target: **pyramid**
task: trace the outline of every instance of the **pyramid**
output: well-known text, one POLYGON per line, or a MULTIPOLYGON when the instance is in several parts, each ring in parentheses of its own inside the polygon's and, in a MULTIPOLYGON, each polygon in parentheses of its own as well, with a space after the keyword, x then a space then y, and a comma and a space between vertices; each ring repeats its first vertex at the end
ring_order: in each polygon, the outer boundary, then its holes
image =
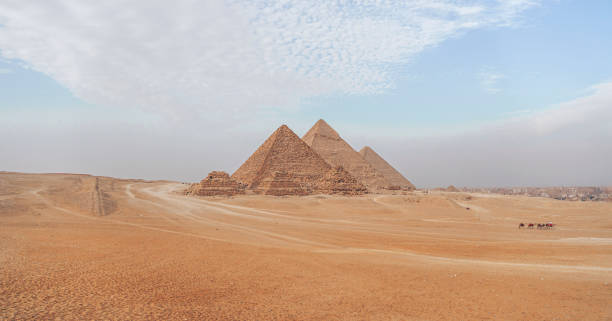
POLYGON ((229 196, 241 194, 244 194, 244 186, 232 179, 230 177, 226 172, 220 171, 214 171, 209 173, 207 177, 197 184, 193 184, 187 189, 186 194, 189 195, 212 196, 229 196))
POLYGON ((366 161, 345 141, 340 137, 336 131, 327 124, 324 120, 320 119, 304 136, 302 139, 307 144, 315 151, 326 161, 333 166, 341 166, 353 176, 370 189, 377 189, 386 188, 390 184, 381 173, 380 173, 366 161))
POLYGON ((382 173, 392 186, 398 187, 402 189, 414 190, 415 186, 373 150, 367 146, 360 150, 359 154, 370 164, 379 172, 382 173))
POLYGON ((454 185, 452 185, 448 186, 445 190, 445 191, 450 192, 459 192, 459 188, 458 190, 454 185))
POLYGON ((337 166, 330 169, 320 181, 319 188, 322 193, 330 194, 334 194, 357 195, 367 193, 367 188, 340 166, 337 166))
POLYGON ((268 195, 282 196, 285 195, 307 195, 312 192, 312 189, 299 182, 290 174, 284 171, 276 171, 262 178, 257 185, 257 191, 263 194, 268 195))
MULTIPOLYGON (((303 195, 315 193, 339 193, 333 190, 325 180, 326 175, 334 169, 293 132, 286 125, 282 125, 262 144, 232 176, 233 179, 244 184, 257 193, 272 195, 303 195)), ((357 194, 364 187, 356 181, 345 185, 341 190, 354 190, 357 194)), ((350 178, 350 174, 344 173, 350 178)))

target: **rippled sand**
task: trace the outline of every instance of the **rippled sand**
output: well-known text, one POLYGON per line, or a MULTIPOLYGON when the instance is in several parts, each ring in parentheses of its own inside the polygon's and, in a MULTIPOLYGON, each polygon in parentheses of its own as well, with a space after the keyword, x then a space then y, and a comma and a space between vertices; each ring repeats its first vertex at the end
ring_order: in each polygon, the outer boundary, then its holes
POLYGON ((0 173, 0 319, 119 319, 336 320, 612 320, 612 216, 612 203, 568 202, 537 198, 471 195, 460 193, 389 195, 368 195, 361 197, 286 197, 244 196, 230 199, 185 197, 179 193, 187 185, 171 182, 148 182, 63 174, 36 175, 0 173), (554 230, 517 230, 518 223, 538 223, 550 221, 558 224, 554 230))

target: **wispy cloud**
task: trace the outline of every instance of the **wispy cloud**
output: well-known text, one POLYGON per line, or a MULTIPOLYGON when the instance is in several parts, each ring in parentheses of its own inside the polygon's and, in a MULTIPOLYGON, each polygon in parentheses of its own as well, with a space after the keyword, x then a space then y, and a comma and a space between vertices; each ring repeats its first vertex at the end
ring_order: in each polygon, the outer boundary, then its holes
POLYGON ((74 0, 33 2, 6 0, 0 3, 0 54, 6 58, 24 61, 29 67, 49 75, 86 101, 121 106, 134 106, 155 110, 242 111, 253 108, 293 105, 304 97, 333 93, 360 94, 379 93, 393 87, 396 72, 415 55, 425 49, 468 30, 486 27, 512 25, 522 12, 536 3, 529 0, 497 1, 414 0, 350 1, 263 1, 232 0, 180 1, 171 4, 161 1, 133 1, 128 4, 122 1, 86 2, 74 0))
POLYGON ((0 68, 0 74, 10 74, 14 72, 10 69, 4 68, 0 68))
POLYGON ((612 162, 612 150, 610 146, 612 132, 612 81, 592 86, 584 96, 545 109, 522 111, 504 119, 439 135, 409 138, 385 137, 368 143, 374 145, 419 186, 445 186, 452 184, 474 186, 527 185, 612 185, 612 172, 609 167, 612 162))
POLYGON ((537 111, 533 111, 520 116, 514 117, 501 123, 498 128, 537 135, 544 135, 568 129, 595 130, 600 130, 608 134, 612 134, 612 87, 612 82, 607 82, 592 86, 584 97, 578 98, 555 106, 551 108, 537 111))
POLYGON ((480 81, 480 83, 483 89, 488 92, 493 94, 498 93, 502 90, 499 85, 499 82, 507 77, 503 74, 490 68, 485 68, 478 74, 480 81))

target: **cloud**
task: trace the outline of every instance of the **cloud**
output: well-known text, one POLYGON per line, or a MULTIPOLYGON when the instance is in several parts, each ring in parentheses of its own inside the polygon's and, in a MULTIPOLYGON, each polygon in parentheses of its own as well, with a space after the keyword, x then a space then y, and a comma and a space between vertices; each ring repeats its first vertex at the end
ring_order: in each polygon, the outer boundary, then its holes
POLYGON ((74 0, 56 0, 33 2, 7 0, 0 2, 0 53, 4 58, 22 61, 28 67, 49 75, 85 101, 105 105, 138 107, 142 109, 177 113, 226 111, 230 113, 267 107, 295 106, 302 98, 336 93, 351 94, 376 94, 393 87, 395 74, 416 54, 447 39, 476 28, 510 26, 515 24, 521 12, 535 5, 534 1, 523 0, 503 1, 405 0, 355 1, 308 1, 186 0, 169 3, 165 1, 108 1, 86 2, 74 0))
POLYGON ((14 72, 10 69, 4 68, 0 68, 0 75, 5 74, 10 74, 14 72))
POLYGON ((482 88, 486 91, 493 94, 501 91, 501 88, 499 86, 499 82, 507 77, 503 73, 497 72, 490 68, 485 68, 478 74, 482 88))
POLYGON ((427 137, 372 137, 359 143, 373 146, 418 186, 429 187, 454 185, 461 186, 535 186, 558 185, 612 185, 612 172, 610 166, 612 159, 612 82, 606 82, 591 87, 584 96, 539 111, 522 111, 508 118, 440 135, 431 135, 427 137))
POLYGON ((529 133, 533 135, 546 135, 565 130, 569 128, 587 130, 593 130, 599 128, 604 130, 607 129, 612 133, 611 123, 612 115, 612 82, 607 82, 593 86, 587 90, 587 94, 582 97, 556 105, 551 108, 523 113, 523 114, 484 128, 491 130, 529 133))

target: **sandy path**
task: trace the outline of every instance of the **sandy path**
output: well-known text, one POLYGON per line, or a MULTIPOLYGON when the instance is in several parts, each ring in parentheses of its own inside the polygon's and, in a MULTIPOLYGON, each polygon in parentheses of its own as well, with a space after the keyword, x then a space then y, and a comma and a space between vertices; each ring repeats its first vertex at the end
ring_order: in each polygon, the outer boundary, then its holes
POLYGON ((82 219, 115 224, 120 225, 135 227, 142 229, 150 230, 167 233, 199 238, 202 239, 213 240, 217 241, 226 242, 226 240, 218 238, 215 238, 203 235, 184 232, 161 228, 128 222, 116 219, 112 219, 88 215, 76 212, 76 211, 55 205, 47 199, 36 192, 34 193, 37 197, 39 199, 48 205, 52 208, 56 210, 82 219))
MULTIPOLYGON (((244 219, 257 220, 269 222, 274 222, 274 218, 265 217, 267 216, 240 213, 227 208, 238 208, 242 210, 252 210, 247 208, 236 206, 224 206, 213 202, 209 202, 176 194, 177 191, 183 188, 182 184, 174 184, 170 183, 160 187, 150 188, 142 188, 140 191, 145 194, 152 196, 152 198, 143 200, 161 208, 168 210, 170 215, 176 215, 203 224, 228 229, 242 233, 248 233, 257 237, 273 241, 271 245, 278 245, 279 239, 286 246, 291 247, 298 246, 302 246, 322 248, 333 248, 333 245, 300 238, 285 234, 277 233, 262 229, 254 228, 247 225, 231 224, 215 218, 221 216, 231 216, 244 219)), ((243 243, 239 241, 235 237, 231 237, 223 241, 243 243)), ((265 213, 266 215, 286 218, 285 216, 269 213, 265 213)), ((263 214, 263 211, 253 210, 257 214, 263 214)))
POLYGON ((132 193, 131 189, 134 184, 126 184, 125 189, 125 191, 128 197, 132 199, 134 199, 136 198, 134 194, 132 193))

